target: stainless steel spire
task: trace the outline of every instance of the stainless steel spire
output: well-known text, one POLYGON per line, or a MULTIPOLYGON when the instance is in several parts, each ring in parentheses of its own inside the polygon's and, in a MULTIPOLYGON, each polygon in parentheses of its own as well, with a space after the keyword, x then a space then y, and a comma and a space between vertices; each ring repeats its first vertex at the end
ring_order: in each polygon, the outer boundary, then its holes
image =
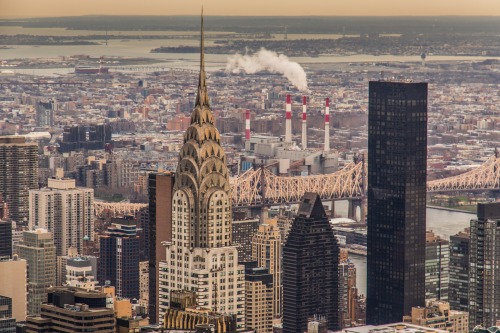
POLYGON ((204 55, 204 25, 203 10, 202 6, 201 19, 200 45, 200 69, 199 76, 198 91, 196 101, 196 106, 205 106, 210 107, 209 102, 208 94, 206 84, 205 62, 204 55))

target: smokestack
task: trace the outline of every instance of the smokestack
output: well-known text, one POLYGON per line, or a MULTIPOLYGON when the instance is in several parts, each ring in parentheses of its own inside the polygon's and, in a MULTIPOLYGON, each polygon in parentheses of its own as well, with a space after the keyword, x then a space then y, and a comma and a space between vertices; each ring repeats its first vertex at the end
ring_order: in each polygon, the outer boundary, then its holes
POLYGON ((306 149, 307 147, 307 116, 306 112, 307 108, 306 104, 307 102, 307 97, 305 96, 303 96, 303 102, 302 121, 302 149, 306 149))
POLYGON ((291 123, 291 119, 292 115, 291 110, 291 95, 288 94, 286 97, 286 119, 285 138, 285 142, 292 142, 291 123))
POLYGON ((326 101, 325 112, 325 132, 324 151, 326 152, 330 150, 330 126, 329 111, 330 99, 328 98, 326 98, 325 103, 326 101))
POLYGON ((250 140, 250 110, 246 110, 245 123, 245 140, 248 141, 250 140))

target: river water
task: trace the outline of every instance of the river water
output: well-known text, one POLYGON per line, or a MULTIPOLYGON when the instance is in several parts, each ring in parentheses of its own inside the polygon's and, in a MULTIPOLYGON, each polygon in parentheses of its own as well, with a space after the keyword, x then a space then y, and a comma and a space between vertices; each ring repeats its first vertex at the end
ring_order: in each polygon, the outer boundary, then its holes
MULTIPOLYGON (((476 214, 442 210, 431 208, 427 208, 427 230, 433 230, 435 234, 446 238, 457 233, 470 225, 470 220, 476 217, 476 214)), ((358 289, 360 294, 366 295, 366 258, 367 257, 353 254, 349 254, 350 258, 355 265, 357 270, 356 275, 358 289)), ((337 204, 336 206, 336 212, 337 210, 337 204)))

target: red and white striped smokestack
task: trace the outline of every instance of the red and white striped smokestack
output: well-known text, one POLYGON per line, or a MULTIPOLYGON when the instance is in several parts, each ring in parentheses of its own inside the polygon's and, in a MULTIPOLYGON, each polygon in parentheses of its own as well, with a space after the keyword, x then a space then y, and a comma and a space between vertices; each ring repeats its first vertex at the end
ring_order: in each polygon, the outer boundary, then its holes
POLYGON ((286 97, 286 115, 285 134, 285 142, 292 142, 291 122, 292 115, 291 110, 291 95, 288 94, 286 97))
POLYGON ((330 99, 328 98, 326 98, 325 103, 325 136, 324 147, 324 151, 329 151, 330 149, 330 111, 329 113, 330 99))
POLYGON ((307 147, 307 112, 306 114, 307 108, 307 97, 305 96, 303 96, 303 101, 302 120, 302 149, 306 149, 307 147))
POLYGON ((250 140, 250 110, 246 110, 245 121, 245 140, 248 141, 250 140))

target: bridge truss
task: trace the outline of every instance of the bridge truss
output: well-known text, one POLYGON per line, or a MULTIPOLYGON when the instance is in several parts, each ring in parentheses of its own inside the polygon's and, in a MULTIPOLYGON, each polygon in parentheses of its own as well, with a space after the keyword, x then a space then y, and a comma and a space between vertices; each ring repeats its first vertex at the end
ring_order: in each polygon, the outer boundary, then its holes
MULTIPOLYGON (((278 205, 284 203, 299 203, 305 192, 317 192, 323 201, 334 200, 360 198, 364 196, 366 189, 366 183, 367 165, 361 161, 357 163, 350 163, 340 170, 332 174, 304 176, 277 176, 273 174, 266 168, 250 169, 239 176, 230 179, 232 194, 233 207, 257 207, 263 205, 278 205)), ((493 156, 481 166, 460 175, 443 179, 429 181, 427 185, 427 192, 444 192, 468 190, 483 190, 500 189, 500 157, 493 156)), ((94 205, 96 216, 108 210, 114 215, 123 214, 132 214, 147 206, 147 204, 125 203, 112 203, 95 201, 94 205)))

